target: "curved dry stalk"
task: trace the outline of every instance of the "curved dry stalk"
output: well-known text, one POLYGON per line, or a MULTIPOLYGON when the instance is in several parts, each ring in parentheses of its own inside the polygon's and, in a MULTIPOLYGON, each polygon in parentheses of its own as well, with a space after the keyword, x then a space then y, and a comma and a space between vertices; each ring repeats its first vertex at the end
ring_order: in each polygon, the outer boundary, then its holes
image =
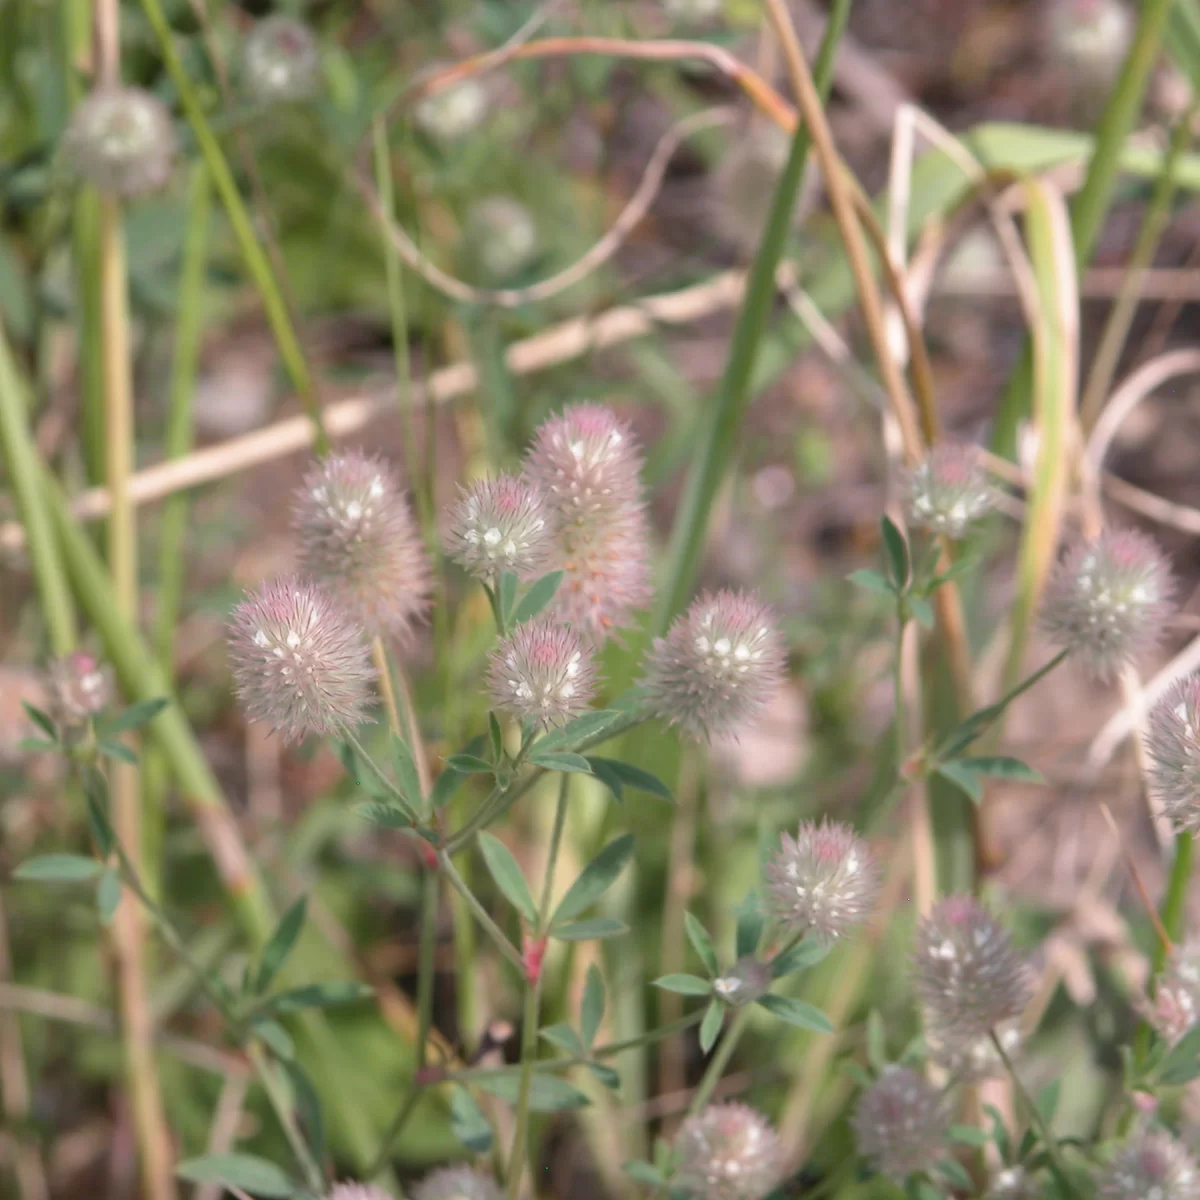
POLYGON ((1106 471, 1101 478, 1102 489, 1113 499, 1125 507, 1152 521, 1171 527, 1194 536, 1200 536, 1200 509, 1170 501, 1154 493, 1136 486, 1106 471))

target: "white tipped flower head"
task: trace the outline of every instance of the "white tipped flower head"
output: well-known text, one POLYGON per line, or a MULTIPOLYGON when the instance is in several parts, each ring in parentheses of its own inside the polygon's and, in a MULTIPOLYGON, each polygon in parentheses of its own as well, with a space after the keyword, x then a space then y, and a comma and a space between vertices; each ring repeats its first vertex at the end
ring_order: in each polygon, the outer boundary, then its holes
POLYGON ((450 1166, 433 1172, 423 1178, 412 1191, 412 1200, 503 1200, 503 1194, 493 1179, 471 1168, 463 1166, 450 1166))
POLYGON ((783 1167, 781 1146, 777 1135, 767 1120, 755 1110, 741 1103, 725 1103, 710 1106, 683 1121, 676 1136, 674 1147, 677 1158, 676 1170, 671 1180, 672 1189, 681 1191, 693 1200, 762 1200, 779 1181, 783 1167))
POLYGON ((824 822, 820 825, 810 822, 801 823, 795 838, 781 834, 781 849, 767 864, 764 902, 767 912, 789 931, 811 934, 828 943, 846 935, 852 927, 862 924, 870 915, 880 888, 879 871, 865 844, 847 824, 824 822))
POLYGON ((171 116, 163 104, 149 92, 135 88, 112 87, 96 89, 76 107, 64 137, 63 148, 67 164, 80 179, 92 184, 102 193, 123 198, 134 198, 162 187, 170 177, 176 150, 176 141, 171 116))
POLYGON ((923 1004, 931 1040, 949 1048, 966 1046, 988 1036, 998 1026, 1021 1015, 1030 995, 1030 979, 1026 961, 1013 947, 1006 931, 972 896, 956 895, 942 899, 918 926, 914 960, 916 989, 923 1004))
POLYGON ((485 86, 475 78, 467 78, 431 93, 420 100, 416 107, 414 116, 418 125, 427 136, 439 142, 451 142, 462 138, 476 129, 482 121, 488 109, 488 95, 485 86))
POLYGON ((906 506, 911 523, 930 532, 960 539, 971 524, 986 514, 994 504, 992 488, 976 456, 968 448, 940 443, 924 460, 908 472, 904 482, 906 506))
POLYGON ((1177 830, 1200 831, 1200 675, 1193 675, 1174 684, 1154 706, 1148 720, 1146 747, 1151 762, 1150 783, 1152 791, 1177 830))
MULTIPOLYGON (((964 1041, 953 1036, 948 1043, 941 1039, 941 1032, 935 1019, 927 1015, 926 1049, 930 1061, 943 1068, 950 1077, 960 1082, 977 1081, 1005 1076, 1007 1068, 990 1035, 964 1041)), ((1005 1053, 1011 1059, 1016 1058, 1021 1046, 1020 1023, 1014 1020, 998 1025, 994 1032, 1005 1053)))
POLYGON ((656 713, 697 741, 734 733, 758 717, 783 679, 784 649, 771 611, 753 595, 727 590, 700 596, 671 627, 665 638, 656 640, 648 658, 646 686, 656 713))
POLYGON ((596 674, 591 651, 571 628, 543 619, 523 623, 500 642, 490 659, 488 682, 489 690, 494 706, 521 721, 529 721, 543 727, 562 725, 586 711, 595 692, 596 674))
POLYGON ((526 458, 525 473, 542 491, 556 516, 558 533, 558 560, 567 574, 553 604, 556 615, 599 645, 615 630, 630 625, 635 612, 650 601, 648 532, 640 480, 641 461, 629 427, 604 406, 585 404, 571 407, 540 425, 526 458))
POLYGON ((67 655, 51 664, 48 674, 48 701, 49 715, 65 729, 78 728, 103 711, 112 701, 114 692, 111 671, 88 652, 78 651, 67 655))
POLYGON ((1108 679, 1157 643, 1170 611, 1174 585, 1168 563, 1153 540, 1136 531, 1105 532, 1091 542, 1082 543, 1069 550, 1050 575, 1045 592, 1041 622, 1045 635, 1080 659, 1096 678, 1108 679))
POLYGON ((538 235, 533 216, 525 206, 508 196, 492 196, 479 201, 468 211, 466 223, 466 239, 471 257, 482 269, 482 274, 490 280, 501 282, 512 279, 530 266, 538 250, 538 235))
POLYGON ((245 40, 242 57, 243 80, 247 90, 258 102, 266 104, 302 101, 313 96, 319 87, 320 59, 316 38, 307 26, 287 16, 273 15, 257 22, 245 40))
POLYGON ((380 459, 352 451, 330 455, 312 465, 294 503, 292 525, 302 570, 327 588, 332 596, 372 637, 382 635, 406 636, 423 616, 433 587, 427 559, 404 494, 389 467, 380 459))
POLYGON ((1200 1200, 1200 1171, 1186 1148, 1164 1131, 1138 1131, 1116 1153, 1097 1178, 1097 1200, 1200 1200))
POLYGON ((490 581, 503 572, 514 572, 523 580, 533 579, 548 570, 555 556, 557 542, 553 515, 539 491, 523 478, 502 474, 493 479, 479 481, 464 491, 450 513, 446 542, 447 555, 475 577, 490 581))
POLYGON ((1145 1018, 1168 1044, 1174 1044, 1200 1020, 1200 942, 1193 940, 1173 947, 1162 974, 1157 983, 1153 998, 1145 1003, 1145 1018))
POLYGON ((1123 0, 1053 0, 1047 6, 1048 32, 1055 60, 1078 72, 1084 84, 1105 84, 1112 80, 1127 54, 1133 30, 1133 17, 1123 0))
POLYGON ((334 735, 360 724, 371 701, 371 684, 374 676, 362 631, 319 586, 296 578, 287 578, 267 584, 250 594, 233 612, 229 629, 229 646, 236 688, 243 710, 250 720, 269 722, 287 742, 299 741, 309 734, 334 735))
POLYGON ((852 1120, 860 1151, 880 1172, 899 1182, 918 1171, 929 1169, 942 1154, 949 1120, 940 1092, 918 1072, 906 1067, 889 1066, 861 1096, 852 1120))

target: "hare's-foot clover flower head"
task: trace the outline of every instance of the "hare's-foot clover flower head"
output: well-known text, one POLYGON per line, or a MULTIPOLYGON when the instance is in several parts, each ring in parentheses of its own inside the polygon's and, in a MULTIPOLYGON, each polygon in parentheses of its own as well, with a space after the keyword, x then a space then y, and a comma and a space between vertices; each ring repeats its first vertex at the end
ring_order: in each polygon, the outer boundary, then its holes
POLYGON ((794 839, 786 833, 781 835, 781 848, 766 866, 765 906, 769 914, 790 931, 810 933, 826 942, 832 942, 869 918, 879 891, 880 881, 878 869, 864 842, 845 824, 825 821, 821 823, 802 822, 794 839))
POLYGON ((1051 0, 1046 9, 1050 45, 1058 61, 1066 63, 1084 76, 1084 82, 1103 82, 1112 76, 1126 56, 1133 29, 1132 14, 1122 0, 1051 0))
POLYGON ((77 177, 93 185, 102 193, 123 198, 132 198, 161 188, 170 177, 176 150, 176 141, 171 116, 163 104, 149 92, 137 88, 108 87, 95 90, 75 108, 64 138, 64 151, 67 164, 77 177))
POLYGON ((242 57, 242 76, 246 89, 255 100, 267 104, 300 101, 312 97, 318 89, 320 66, 319 49, 315 37, 307 26, 289 17, 274 15, 258 21, 245 40, 242 57))
POLYGON ((1150 783, 1152 791, 1177 830, 1200 831, 1200 675, 1193 675, 1174 684, 1154 706, 1148 720, 1146 747, 1151 762, 1150 783))
POLYGON ((77 651, 55 661, 49 668, 47 681, 49 715, 64 728, 69 729, 81 726, 104 710, 113 700, 113 684, 110 670, 92 655, 84 651, 77 651))
POLYGON ((235 609, 230 622, 229 645, 236 688, 246 717, 271 724, 287 742, 298 742, 308 735, 336 735, 359 724, 372 700, 371 687, 374 674, 361 628, 318 585, 296 578, 286 578, 263 585, 235 609))
POLYGON ((430 93, 418 102, 414 115, 416 123, 427 136, 438 142, 452 142, 474 131, 481 123, 488 109, 488 94, 484 85, 476 78, 466 78, 430 93))
POLYGON ((351 450, 326 457, 311 466, 295 499, 292 524, 302 571, 325 587, 336 602, 373 637, 386 634, 404 637, 423 616, 433 588, 427 558, 405 496, 390 468, 380 459, 351 450))
POLYGON ((782 1151, 778 1137, 768 1121, 755 1110, 741 1103, 725 1103, 710 1106, 683 1121, 675 1140, 677 1166, 670 1185, 694 1200, 762 1200, 779 1181, 782 1170, 782 1151))
POLYGON ((533 579, 550 568, 555 556, 557 542, 553 515, 539 490, 521 477, 502 475, 475 483, 464 491, 450 513, 447 534, 447 555, 472 575, 489 581, 504 572, 514 572, 523 580, 533 579))
POLYGON ((949 444, 940 444, 934 448, 924 460, 909 471, 904 481, 906 507, 910 523, 934 533, 959 539, 971 524, 985 515, 993 505, 992 488, 977 458, 968 448, 949 444))
POLYGON ((502 1200, 503 1194, 493 1179, 472 1168, 461 1166, 452 1166, 437 1170, 424 1177, 412 1191, 413 1200, 502 1200))
POLYGON ((526 474, 542 491, 555 514, 558 533, 558 561, 567 574, 554 602, 555 614, 599 645, 615 630, 629 625, 635 612, 650 600, 648 530, 640 482, 641 459, 628 426, 603 406, 584 404, 568 408, 560 415, 549 419, 537 430, 525 462, 526 474))
POLYGON ((924 1006, 931 1039, 946 1047, 962 1047, 988 1036, 996 1027, 1021 1015, 1030 995, 1030 978, 1026 961, 1012 946, 1008 933, 973 897, 955 894, 942 900, 918 926, 914 960, 916 988, 924 1006))
POLYGON ((768 991, 772 980, 771 968, 753 955, 746 955, 713 981, 713 992, 730 1007, 742 1007, 757 1000, 768 991))
POLYGON ((1174 584, 1168 563, 1154 541, 1134 530, 1105 532, 1093 541, 1081 543, 1070 549, 1052 571, 1044 594, 1041 626, 1051 640, 1079 658, 1094 676, 1105 681, 1158 642, 1171 607, 1174 584))
POLYGON ((672 626, 664 639, 657 639, 649 656, 645 684, 656 713, 695 740, 735 734, 759 715, 783 679, 784 648, 771 611, 753 595, 725 590, 700 596, 672 626))
POLYGON ((929 1169, 941 1155, 949 1120, 940 1092, 918 1072, 907 1067, 889 1066, 861 1096, 852 1120, 860 1152, 882 1173, 899 1182, 915 1172, 929 1169))
POLYGON ((1097 1179, 1097 1200, 1200 1200, 1200 1171, 1185 1147, 1164 1131, 1138 1131, 1114 1155, 1097 1179))
POLYGON ((524 205, 508 196, 492 196, 479 201, 470 208, 466 222, 466 241, 472 256, 482 268, 482 274, 491 280, 500 281, 509 280, 529 267, 537 253, 539 241, 534 218, 524 205))
POLYGON ((1153 998, 1145 1003, 1145 1018, 1166 1042, 1173 1045, 1200 1020, 1200 942, 1191 940, 1173 948, 1158 981, 1153 998))
POLYGON ((595 692, 596 673, 591 650, 571 628, 543 619, 523 623, 500 642, 490 659, 488 682, 491 698, 497 708, 522 721, 530 721, 542 727, 562 725, 585 712, 595 692))
POLYGON ((390 1196, 383 1190, 372 1185, 349 1182, 343 1182, 334 1185, 328 1195, 327 1200, 391 1200, 390 1196))
MULTIPOLYGON (((949 1076, 960 1082, 977 1081, 1006 1075, 1007 1068, 990 1035, 964 1041, 953 1036, 948 1043, 940 1038, 941 1031, 933 1020, 927 1018, 926 1048, 929 1059, 946 1070, 949 1076)), ((1022 1047, 1019 1021, 1006 1021, 995 1028, 994 1033, 1006 1055, 1013 1059, 1022 1047)))

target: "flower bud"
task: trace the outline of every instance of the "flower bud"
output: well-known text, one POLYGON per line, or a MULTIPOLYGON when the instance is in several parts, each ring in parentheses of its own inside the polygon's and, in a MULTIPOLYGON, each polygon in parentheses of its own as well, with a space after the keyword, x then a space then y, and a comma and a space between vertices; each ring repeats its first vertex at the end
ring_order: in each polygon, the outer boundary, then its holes
POLYGON ((1079 544, 1069 550, 1052 572, 1045 591, 1041 624, 1048 638, 1080 658, 1091 674, 1105 681, 1158 642, 1170 611, 1174 584, 1168 564, 1153 540, 1133 530, 1103 533, 1093 541, 1079 544))
POLYGON ((781 850, 767 863, 764 903, 767 912, 790 932, 810 933, 828 943, 846 935, 851 928, 868 920, 881 886, 877 867, 863 842, 848 825, 825 821, 818 825, 812 822, 802 822, 794 839, 784 832, 781 836, 781 850))
POLYGON ((753 955, 747 955, 738 960, 731 968, 713 982, 713 992, 730 1007, 742 1007, 757 1000, 769 990, 773 975, 768 965, 760 961, 753 955))
POLYGON ((536 433, 525 463, 526 474, 542 491, 557 519, 558 558, 567 574, 553 604, 556 615, 599 645, 615 630, 630 624, 636 611, 650 600, 648 531, 640 482, 641 461, 629 427, 603 406, 585 404, 571 407, 543 423, 536 433))
POLYGON ((931 1039, 947 1047, 960 1047, 988 1036, 998 1025, 1020 1016, 1030 997, 1030 980, 1026 962, 1012 947, 1007 931, 973 898, 962 894, 944 898, 918 926, 914 964, 916 988, 925 1008, 931 1039))
POLYGON ((752 1108, 737 1102, 711 1105, 682 1123, 675 1139, 677 1166, 671 1181, 672 1189, 681 1191, 694 1200, 762 1200, 779 1181, 783 1166, 781 1146, 777 1135, 767 1120, 752 1108))
POLYGON ((491 1178, 471 1168, 463 1166, 451 1166, 432 1172, 419 1182, 412 1191, 412 1200, 503 1200, 503 1193, 491 1178))
POLYGON ((655 711, 690 738, 701 740, 734 733, 759 715, 782 681, 784 661, 783 644, 770 611, 754 595, 726 590, 702 595, 672 625, 665 638, 656 640, 648 658, 645 686, 655 711))
POLYGON ((251 594, 234 610, 229 627, 229 645, 236 690, 247 718, 271 724, 287 742, 298 742, 309 734, 335 735, 360 724, 371 701, 372 668, 362 631, 319 586, 295 577, 270 582, 251 594))
POLYGON ((89 653, 78 650, 54 662, 49 668, 48 687, 49 715, 64 729, 78 728, 106 709, 113 699, 113 684, 110 670, 89 653))
POLYGON ((1193 940, 1173 947, 1155 989, 1153 998, 1145 1002, 1145 1018, 1168 1044, 1174 1044, 1200 1020, 1200 942, 1193 940))
POLYGON ((1200 832, 1200 675, 1193 675, 1175 683, 1153 707, 1147 723, 1146 748, 1151 765, 1149 776, 1150 789, 1177 831, 1200 832))
POLYGON ((915 1172, 929 1169, 944 1151, 943 1142, 950 1122, 939 1091, 914 1069, 892 1065, 861 1096, 852 1120, 860 1152, 882 1173, 899 1182, 915 1172))
POLYGON ((63 147, 67 163, 77 177, 93 185, 104 194, 124 198, 133 198, 162 187, 170 177, 176 150, 176 141, 171 116, 163 104, 149 92, 136 88, 108 87, 96 89, 75 108, 65 135, 63 147))
POLYGON ((591 653, 572 629, 543 619, 523 623, 502 640, 490 659, 488 686, 494 706, 521 721, 529 721, 542 727, 563 725, 587 710, 596 686, 596 673, 591 653))
POLYGON ((495 282, 509 281, 530 266, 538 251, 538 232, 532 216, 527 208, 512 198, 504 196, 492 196, 479 201, 468 211, 466 223, 466 241, 472 259, 479 264, 483 276, 495 282))
POLYGON ((242 75, 246 89, 255 100, 265 104, 295 102, 311 98, 318 91, 320 68, 319 48, 313 33, 303 24, 289 17, 274 15, 256 22, 245 41, 242 56, 242 75))
POLYGON ((992 488, 976 456, 968 448, 947 444, 936 445, 925 459, 907 473, 904 482, 905 500, 909 520, 915 526, 956 539, 962 537, 969 525, 988 513, 993 503, 992 488))
POLYGON ((1097 1179, 1096 1200, 1200 1200, 1200 1172, 1186 1149, 1165 1131, 1138 1131, 1114 1155, 1111 1161, 1100 1172, 1097 1179))
POLYGON ((351 451, 328 455, 310 468, 296 497, 291 520, 302 570, 327 589, 331 597, 372 637, 384 635, 405 636, 423 616, 433 588, 426 554, 403 492, 390 468, 379 458, 351 451))
POLYGON ((502 474, 493 479, 479 481, 464 490, 451 511, 446 541, 447 555, 471 574, 487 581, 504 572, 514 572, 523 580, 532 579, 549 570, 555 556, 556 540, 553 516, 539 491, 523 478, 502 474))
POLYGON ((451 142, 462 138, 476 129, 484 118, 488 107, 488 96, 485 87, 476 78, 467 78, 424 96, 417 104, 414 115, 416 123, 427 136, 438 142, 451 142))

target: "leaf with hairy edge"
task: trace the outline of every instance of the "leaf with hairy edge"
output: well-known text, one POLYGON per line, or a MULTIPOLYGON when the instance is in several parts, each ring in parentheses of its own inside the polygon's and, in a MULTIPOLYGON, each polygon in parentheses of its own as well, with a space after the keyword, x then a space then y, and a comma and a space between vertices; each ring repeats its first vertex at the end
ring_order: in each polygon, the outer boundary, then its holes
POLYGON ((719 969, 713 944, 710 935, 702 923, 690 912, 684 912, 685 927, 689 940, 710 976, 717 976, 719 969))
POLYGON ((670 803, 674 800, 673 794, 667 786, 653 774, 631 764, 618 760, 593 756, 586 756, 594 774, 613 790, 618 800, 624 799, 619 786, 624 785, 658 797, 670 803))
POLYGON ((684 995, 699 996, 706 996, 711 994, 711 985, 710 981, 694 975, 683 973, 673 973, 658 978, 651 982, 653 986, 669 991, 684 995))
POLYGON ((365 802, 355 806, 354 810, 356 814, 365 820, 382 828, 395 829, 411 828, 413 823, 407 814, 397 806, 383 802, 365 802))
POLYGON ((636 842, 632 834, 626 834, 609 843, 584 869, 561 900, 552 918, 551 926, 553 930, 577 917, 600 898, 611 886, 629 862, 636 842))
POLYGON ((606 709, 585 713, 558 729, 549 731, 539 740, 537 747, 539 752, 554 750, 568 750, 600 734, 623 718, 626 714, 616 709, 606 709))
POLYGON ((446 759, 446 766, 462 774, 492 774, 494 770, 493 765, 473 754, 462 753, 453 755, 446 759))
POLYGON ((622 921, 610 918, 593 918, 571 922, 554 928, 550 932, 550 936, 562 941, 573 942, 588 940, 599 940, 622 935, 629 932, 629 926, 622 921))
POLYGON ((391 740, 392 758, 396 773, 396 781, 400 791, 413 807, 419 810, 423 799, 417 767, 410 747, 404 739, 394 734, 391 740))
POLYGON ((752 890, 746 896, 741 905, 735 910, 736 920, 736 954, 740 958, 755 952, 761 938, 764 921, 758 892, 752 890))
POLYGON ((536 925, 538 916, 535 903, 519 866, 508 848, 494 836, 482 831, 478 836, 478 845, 490 872, 499 889, 530 925, 536 925))

